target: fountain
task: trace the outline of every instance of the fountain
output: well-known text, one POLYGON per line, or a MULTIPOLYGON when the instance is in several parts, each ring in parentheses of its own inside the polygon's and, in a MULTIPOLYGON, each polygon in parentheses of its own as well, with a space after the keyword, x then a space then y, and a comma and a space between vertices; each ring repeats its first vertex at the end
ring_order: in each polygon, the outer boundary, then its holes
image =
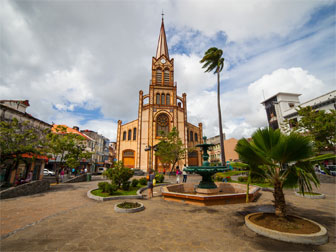
MULTIPOLYGON (((195 146, 201 148, 203 161, 202 166, 191 166, 186 168, 185 170, 190 173, 195 173, 201 175, 202 179, 198 185, 189 183, 169 185, 169 186, 162 187, 162 194, 165 200, 182 202, 199 205, 211 205, 237 203, 244 203, 246 198, 246 185, 234 183, 215 182, 211 179, 213 175, 218 172, 223 172, 229 170, 230 168, 223 166, 210 166, 208 149, 215 145, 206 143, 206 137, 203 137, 204 143, 195 146)), ((253 200, 259 192, 260 188, 255 186, 250 186, 249 191, 249 201, 253 200)))

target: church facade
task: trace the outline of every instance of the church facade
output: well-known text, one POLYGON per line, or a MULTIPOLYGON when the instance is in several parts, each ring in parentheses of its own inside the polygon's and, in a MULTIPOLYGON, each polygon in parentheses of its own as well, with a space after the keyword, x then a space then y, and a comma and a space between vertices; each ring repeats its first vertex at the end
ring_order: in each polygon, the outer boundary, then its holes
MULTIPOLYGON (((116 157, 118 161, 122 161, 126 167, 140 169, 146 172, 150 169, 162 172, 163 168, 159 158, 155 154, 155 145, 159 143, 162 131, 167 132, 171 131, 173 127, 177 128, 180 137, 185 147, 191 148, 202 142, 202 122, 195 126, 187 121, 187 96, 184 92, 181 97, 177 93, 177 85, 174 79, 174 59, 169 57, 168 49, 163 18, 157 47, 156 56, 152 58, 152 78, 150 82, 148 94, 144 94, 141 89, 139 93, 138 118, 130 122, 123 124, 121 120, 118 121, 116 150, 116 157)), ((184 164, 189 165, 201 165, 201 155, 197 147, 195 150, 187 154, 184 160, 180 160, 179 165, 181 168, 184 164)))

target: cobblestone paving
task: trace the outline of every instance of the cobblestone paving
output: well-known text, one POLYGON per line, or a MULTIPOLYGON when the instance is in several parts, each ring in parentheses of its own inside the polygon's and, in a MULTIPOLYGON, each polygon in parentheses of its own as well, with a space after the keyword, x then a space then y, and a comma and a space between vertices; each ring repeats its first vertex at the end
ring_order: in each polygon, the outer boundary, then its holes
MULTIPOLYGON (((327 198, 322 200, 313 200, 295 196, 292 190, 285 191, 290 212, 316 221, 327 227, 329 236, 329 243, 321 246, 309 246, 286 243, 259 236, 245 227, 244 222, 244 215, 250 212, 261 211, 271 208, 273 198, 271 193, 264 191, 256 203, 244 204, 238 204, 219 206, 201 207, 178 203, 164 201, 160 194, 160 188, 155 188, 155 197, 150 200, 139 200, 147 207, 144 211, 131 214, 117 213, 112 209, 118 201, 99 202, 86 198, 87 190, 97 187, 98 180, 68 185, 64 184, 53 187, 51 191, 46 193, 6 200, 1 200, 1 251, 332 251, 336 251, 335 234, 335 192, 336 188, 334 184, 322 184, 318 191, 326 194, 327 198)), ((189 181, 197 180, 197 177, 191 177, 189 181)))

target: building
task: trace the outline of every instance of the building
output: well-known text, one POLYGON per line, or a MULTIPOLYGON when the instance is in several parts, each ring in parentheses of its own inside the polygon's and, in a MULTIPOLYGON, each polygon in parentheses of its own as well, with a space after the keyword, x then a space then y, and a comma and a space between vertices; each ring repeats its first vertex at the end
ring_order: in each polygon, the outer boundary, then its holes
MULTIPOLYGON (((238 142, 238 140, 234 138, 226 139, 225 138, 225 133, 224 136, 224 149, 226 161, 236 161, 240 158, 237 152, 235 152, 235 148, 238 142)), ((221 158, 220 139, 220 135, 207 139, 207 143, 214 144, 216 145, 212 147, 209 152, 209 161, 212 163, 217 163, 221 162, 221 158)))
MULTIPOLYGON (((110 162, 108 161, 109 155, 109 139, 101 135, 96 132, 91 130, 86 129, 84 130, 79 131, 84 135, 88 136, 94 140, 93 152, 92 159, 93 162, 95 167, 94 169, 97 173, 97 167, 100 166, 104 166, 110 162)), ((77 129, 79 130, 78 126, 77 129)))
MULTIPOLYGON (((9 167, 4 164, 0 164, 0 184, 4 183, 15 184, 15 178, 22 179, 26 179, 30 170, 33 174, 32 180, 41 180, 43 177, 43 172, 46 162, 48 162, 48 157, 40 155, 34 155, 29 153, 21 154, 22 159, 17 166, 17 170, 10 170, 9 167)), ((40 132, 41 136, 45 134, 45 130, 51 130, 52 125, 34 117, 25 111, 30 105, 28 100, 0 100, 0 121, 10 121, 16 118, 19 123, 28 122, 30 126, 36 129, 40 132)), ((7 162, 11 162, 10 160, 7 162)))
POLYGON ((116 159, 116 142, 110 142, 109 145, 109 157, 108 159, 110 164, 114 164, 113 163, 116 159))
MULTIPOLYGON (((123 162, 126 167, 133 168, 138 168, 147 171, 153 168, 156 170, 161 171, 163 167, 159 159, 154 153, 156 144, 159 143, 162 131, 167 132, 171 131, 173 127, 177 128, 180 137, 185 147, 192 147, 202 142, 202 125, 200 122, 197 127, 187 121, 187 96, 184 92, 181 97, 177 93, 177 84, 174 80, 174 59, 169 57, 163 18, 162 21, 157 48, 156 56, 152 58, 152 76, 150 82, 148 94, 144 94, 140 89, 139 93, 138 118, 133 121, 123 124, 119 119, 117 133, 117 146, 116 151, 117 159, 123 162)), ((196 150, 187 155, 185 159, 180 161, 180 168, 183 164, 190 165, 200 165, 200 152, 196 150)))
POLYGON ((336 110, 336 90, 334 90, 310 100, 300 104, 299 96, 302 94, 289 93, 285 93, 281 92, 274 95, 267 99, 261 103, 265 106, 268 122, 270 127, 274 129, 280 129, 283 133, 289 127, 293 124, 286 125, 285 121, 294 122, 300 120, 297 112, 298 106, 303 107, 310 106, 314 109, 319 110, 336 110))

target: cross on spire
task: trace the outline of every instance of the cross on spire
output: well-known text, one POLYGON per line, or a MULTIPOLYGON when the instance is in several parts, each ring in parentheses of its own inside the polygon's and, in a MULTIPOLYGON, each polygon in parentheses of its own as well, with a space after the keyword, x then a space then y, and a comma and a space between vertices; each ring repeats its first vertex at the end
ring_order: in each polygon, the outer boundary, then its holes
POLYGON ((162 8, 162 15, 161 13, 162 17, 162 21, 164 18, 164 13, 162 8))

